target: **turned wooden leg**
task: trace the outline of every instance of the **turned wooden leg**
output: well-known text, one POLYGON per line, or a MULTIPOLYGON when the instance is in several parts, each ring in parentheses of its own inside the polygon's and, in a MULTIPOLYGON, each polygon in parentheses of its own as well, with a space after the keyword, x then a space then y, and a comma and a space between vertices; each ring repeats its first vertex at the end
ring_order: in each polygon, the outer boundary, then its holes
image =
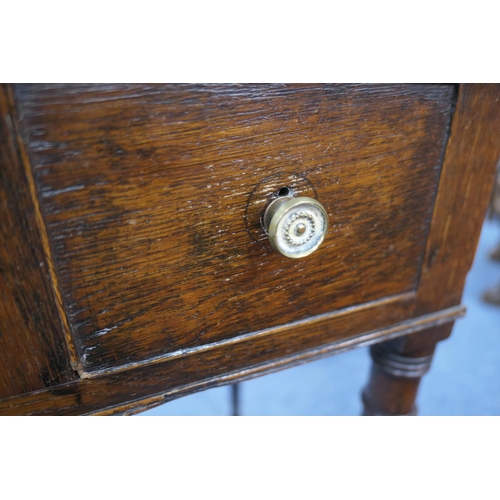
POLYGON ((434 327, 428 330, 397 339, 377 344, 371 347, 370 352, 373 362, 370 380, 362 395, 364 406, 364 415, 417 415, 417 410, 415 402, 421 377, 429 370, 437 342, 449 336, 453 325, 447 324, 434 327))
POLYGON ((394 341, 371 346, 370 352, 373 362, 372 370, 369 382, 362 396, 364 407, 364 415, 417 415, 415 401, 421 377, 429 370, 432 359, 432 354, 418 357, 411 357, 398 354, 394 341))

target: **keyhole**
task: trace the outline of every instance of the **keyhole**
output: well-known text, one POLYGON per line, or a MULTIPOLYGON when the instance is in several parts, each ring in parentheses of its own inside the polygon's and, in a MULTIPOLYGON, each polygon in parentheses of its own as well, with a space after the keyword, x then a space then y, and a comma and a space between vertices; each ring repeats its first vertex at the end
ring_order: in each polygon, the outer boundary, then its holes
POLYGON ((287 187, 282 187, 278 192, 278 196, 281 197, 283 197, 292 196, 293 192, 291 188, 287 187))

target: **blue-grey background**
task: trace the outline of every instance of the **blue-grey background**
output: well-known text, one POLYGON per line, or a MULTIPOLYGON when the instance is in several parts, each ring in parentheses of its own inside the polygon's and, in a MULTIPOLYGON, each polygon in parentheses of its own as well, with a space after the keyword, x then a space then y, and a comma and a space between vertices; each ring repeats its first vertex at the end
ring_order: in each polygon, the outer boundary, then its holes
MULTIPOLYGON (((500 224, 496 221, 485 221, 473 267, 468 276, 463 301, 467 308, 466 318, 457 321, 451 337, 438 345, 431 370, 423 379, 417 401, 420 415, 500 415, 500 307, 489 305, 481 301, 481 295, 485 289, 500 283, 500 263, 489 259, 488 254, 500 241, 500 224)), ((368 348, 361 348, 269 375, 263 376, 240 384, 240 414, 245 415, 359 415, 362 410, 360 394, 368 378, 370 367, 368 348)), ((230 387, 220 387, 182 398, 144 412, 140 415, 230 415, 232 411, 230 387)))

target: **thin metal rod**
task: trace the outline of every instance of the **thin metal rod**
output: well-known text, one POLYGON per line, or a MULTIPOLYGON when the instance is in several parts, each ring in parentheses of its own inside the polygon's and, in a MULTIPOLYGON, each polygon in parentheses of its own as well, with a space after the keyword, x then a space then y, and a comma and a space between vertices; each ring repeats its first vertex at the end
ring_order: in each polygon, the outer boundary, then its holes
POLYGON ((240 385, 239 383, 231 385, 232 409, 232 416, 240 416, 240 385))

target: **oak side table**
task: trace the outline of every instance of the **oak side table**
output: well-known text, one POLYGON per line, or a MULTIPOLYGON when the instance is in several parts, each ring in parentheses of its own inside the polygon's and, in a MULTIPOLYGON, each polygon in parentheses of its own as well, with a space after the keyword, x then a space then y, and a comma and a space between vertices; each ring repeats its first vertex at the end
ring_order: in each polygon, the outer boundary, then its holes
POLYGON ((217 85, 53 85, 2 85, 0 93, 0 415, 133 414, 181 396, 218 385, 229 384, 368 344, 374 366, 363 396, 366 415, 414 415, 418 383, 429 368, 437 342, 450 336, 454 321, 465 313, 460 297, 471 265, 500 155, 500 85, 217 85))

